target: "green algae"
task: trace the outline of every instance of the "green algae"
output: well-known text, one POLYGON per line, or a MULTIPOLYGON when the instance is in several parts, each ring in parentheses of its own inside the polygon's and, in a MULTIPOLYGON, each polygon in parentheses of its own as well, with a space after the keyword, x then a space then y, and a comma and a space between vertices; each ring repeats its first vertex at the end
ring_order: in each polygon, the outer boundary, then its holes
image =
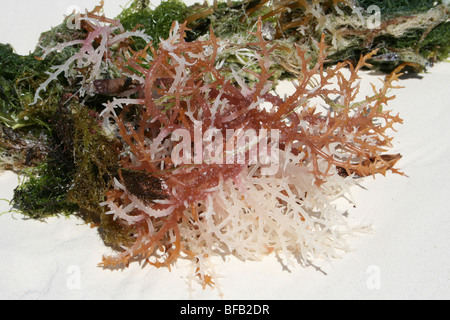
POLYGON ((42 62, 35 59, 32 55, 24 56, 19 55, 14 52, 12 47, 8 44, 0 44, 0 120, 2 124, 12 128, 19 128, 35 124, 34 122, 19 114, 24 111, 28 104, 28 100, 32 97, 35 89, 35 84, 44 78, 48 65, 46 62, 42 62))
POLYGON ((428 59, 432 59, 434 61, 444 61, 449 58, 450 50, 450 22, 445 22, 435 27, 420 43, 419 51, 421 55, 428 59))
POLYGON ((27 218, 40 220, 50 217, 75 215, 83 219, 86 223, 98 226, 106 245, 114 246, 119 243, 127 243, 130 239, 129 231, 125 232, 121 226, 114 223, 113 218, 106 214, 107 208, 101 204, 105 199, 105 192, 109 187, 112 180, 117 174, 119 160, 115 141, 104 133, 98 121, 98 114, 72 100, 70 103, 60 107, 52 120, 52 135, 50 139, 49 151, 45 160, 34 168, 27 169, 22 172, 23 182, 15 189, 13 198, 14 208, 21 211, 27 218))
POLYGON ((374 5, 379 7, 383 15, 395 16, 404 15, 427 11, 437 5, 442 4, 442 1, 430 0, 358 0, 359 5, 363 8, 366 9, 374 5))
POLYGON ((73 90, 63 77, 50 85, 42 96, 42 100, 33 105, 35 93, 38 87, 48 76, 47 72, 49 72, 53 66, 64 64, 67 59, 75 53, 76 48, 66 48, 60 52, 52 52, 44 59, 39 58, 43 52, 42 47, 52 47, 59 43, 76 39, 80 39, 85 36, 85 33, 79 30, 72 30, 68 28, 66 22, 59 25, 41 35, 36 49, 28 55, 20 55, 14 52, 13 47, 9 44, 0 44, 0 123, 9 127, 16 129, 31 126, 43 126, 48 128, 47 121, 53 116, 57 109, 58 102, 63 94, 73 90))
MULTIPOLYGON (((137 27, 144 30, 146 34, 150 36, 153 40, 153 45, 157 47, 161 39, 164 39, 168 37, 171 26, 174 21, 183 22, 186 16, 187 11, 187 7, 181 0, 172 0, 162 1, 160 5, 153 10, 149 7, 148 1, 139 1, 135 0, 117 17, 119 19, 126 30, 132 30, 137 27)), ((141 39, 137 39, 133 45, 134 49, 139 50, 143 49, 147 44, 141 39)))
POLYGON ((112 178, 117 175, 117 170, 119 159, 115 148, 114 140, 109 139, 103 132, 98 121, 97 114, 81 106, 78 106, 72 109, 73 132, 71 137, 73 145, 73 161, 75 169, 72 176, 72 185, 67 194, 69 201, 77 204, 80 209, 89 222, 96 222, 100 213, 105 210, 98 204, 104 201, 104 194, 109 185, 112 178))
POLYGON ((80 210, 92 216, 88 219, 90 222, 96 220, 94 216, 100 211, 99 204, 102 200, 106 189, 118 163, 118 158, 109 139, 103 134, 94 114, 87 109, 73 102, 68 106, 60 107, 51 122, 52 134, 50 140, 50 150, 47 156, 46 161, 31 171, 28 179, 16 190, 14 199, 19 209, 34 217, 33 212, 36 212, 35 218, 54 215, 61 211, 71 213, 80 210), (50 199, 59 199, 56 203, 50 199))

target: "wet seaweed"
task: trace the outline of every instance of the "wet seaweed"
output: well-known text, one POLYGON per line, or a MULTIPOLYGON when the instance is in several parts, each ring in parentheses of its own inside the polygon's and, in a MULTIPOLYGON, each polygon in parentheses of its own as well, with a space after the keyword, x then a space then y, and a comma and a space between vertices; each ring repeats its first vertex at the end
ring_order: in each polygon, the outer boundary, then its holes
POLYGON ((73 158, 73 144, 72 135, 73 125, 71 120, 70 113, 66 110, 60 110, 52 120, 56 124, 52 133, 49 139, 49 151, 44 162, 33 168, 23 172, 24 177, 23 181, 14 191, 13 202, 15 208, 23 213, 30 218, 35 219, 43 219, 49 217, 60 215, 69 215, 74 214, 77 210, 79 206, 67 200, 67 194, 72 184, 72 178, 75 168, 73 158))
POLYGON ((115 19, 105 18, 100 5, 89 12, 76 14, 42 36, 32 55, 18 56, 9 45, 0 45, 0 152, 3 168, 21 167, 23 180, 14 193, 13 203, 26 217, 34 219, 74 215, 97 227, 106 245, 113 247, 118 254, 104 257, 101 265, 106 268, 124 267, 137 260, 158 267, 171 267, 180 257, 194 262, 193 276, 203 287, 217 285, 208 259, 218 252, 232 254, 241 259, 255 260, 273 252, 294 256, 298 261, 321 256, 334 257, 337 251, 346 249, 344 235, 352 231, 331 201, 345 193, 356 178, 389 173, 403 174, 395 167, 401 154, 385 154, 392 146, 392 137, 387 133, 404 120, 385 108, 394 97, 390 95, 405 63, 416 72, 422 72, 429 63, 447 59, 449 50, 448 8, 441 2, 422 1, 415 8, 410 1, 358 1, 364 10, 372 4, 382 6, 386 16, 379 27, 369 30, 352 15, 353 1, 325 0, 303 1, 232 1, 187 6, 179 0, 168 0, 152 10, 148 1, 135 0, 115 19), (236 164, 203 162, 179 166, 171 156, 179 141, 170 138, 178 128, 193 133, 199 122, 201 133, 214 126, 224 137, 227 129, 278 130, 281 165, 276 175, 267 176, 262 173, 264 164, 236 164), (360 80, 358 71, 376 67, 391 74, 362 101, 356 101, 360 80), (283 76, 293 80, 295 91, 283 99, 272 90, 283 76), (324 110, 310 104, 313 99, 320 99, 324 110), (425 17, 435 18, 417 27, 416 22, 425 17), (78 22, 69 28, 69 19, 78 22), (271 110, 262 107, 263 103, 270 104, 271 110))
MULTIPOLYGON (((173 0, 163 1, 153 11, 149 6, 148 0, 143 2, 138 0, 139 1, 134 1, 126 8, 122 12, 117 18, 120 20, 125 29, 132 30, 136 28, 145 30, 145 33, 151 36, 153 44, 156 48, 158 46, 160 39, 164 39, 168 37, 171 25, 173 21, 183 22, 186 16, 187 7, 181 0, 173 0)), ((132 46, 134 50, 142 50, 148 44, 141 39, 137 39, 132 46)))

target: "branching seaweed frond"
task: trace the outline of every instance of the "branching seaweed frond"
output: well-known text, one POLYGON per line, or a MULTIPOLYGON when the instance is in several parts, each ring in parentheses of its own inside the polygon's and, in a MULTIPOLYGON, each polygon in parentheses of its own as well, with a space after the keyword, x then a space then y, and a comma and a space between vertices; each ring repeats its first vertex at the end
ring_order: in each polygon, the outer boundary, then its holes
POLYGON ((84 30, 87 34, 84 39, 77 39, 67 42, 61 43, 53 47, 47 48, 42 48, 43 54, 39 59, 43 59, 50 53, 56 51, 61 51, 67 48, 76 46, 81 48, 62 65, 52 67, 53 72, 48 72, 48 79, 40 85, 35 94, 34 105, 40 98, 40 92, 45 91, 50 82, 58 80, 59 75, 64 75, 65 78, 77 78, 79 86, 78 93, 79 97, 90 96, 95 94, 94 80, 109 78, 114 76, 114 71, 118 72, 113 61, 118 60, 120 56, 128 52, 128 45, 133 37, 141 38, 148 42, 152 39, 142 31, 126 31, 119 21, 106 18, 104 15, 99 15, 101 6, 97 6, 93 11, 89 12, 73 14, 66 19, 66 23, 69 28, 78 30, 79 29, 84 30))
MULTIPOLYGON (((296 53, 302 63, 301 74, 294 83, 294 93, 284 100, 272 91, 269 56, 276 48, 263 37, 260 19, 251 47, 258 47, 257 61, 260 73, 248 70, 258 80, 252 87, 234 72, 232 79, 223 76, 216 66, 219 44, 212 31, 208 40, 185 42, 186 25, 174 24, 169 37, 161 42, 148 60, 144 51, 130 58, 128 65, 138 67, 138 58, 148 61, 149 69, 141 68, 137 71, 143 79, 142 96, 137 100, 115 101, 123 110, 118 114, 111 114, 109 109, 104 113, 117 124, 117 136, 125 143, 120 164, 126 174, 116 179, 103 204, 118 223, 136 229, 134 244, 124 248, 118 255, 104 257, 102 265, 108 267, 127 265, 136 260, 144 260, 157 267, 170 266, 179 258, 190 259, 196 266, 195 273, 204 287, 213 283, 206 258, 219 254, 232 254, 243 259, 258 259, 273 252, 284 254, 288 261, 291 255, 303 262, 322 257, 335 257, 347 250, 346 239, 354 230, 332 201, 347 194, 355 176, 384 174, 389 170, 399 173, 393 166, 400 157, 384 154, 393 144, 388 132, 403 120, 384 108, 394 96, 389 96, 398 75, 387 78, 381 88, 374 87, 373 95, 358 102, 359 78, 358 74, 375 52, 362 57, 356 66, 346 61, 326 69, 326 47, 324 39, 316 44, 320 54, 313 66, 305 51, 298 47, 296 53), (227 137, 227 129, 255 130, 275 130, 280 136, 268 138, 269 161, 243 162, 216 162, 209 156, 196 161, 200 151, 184 154, 189 163, 178 164, 174 151, 182 145, 196 148, 195 137, 204 136, 211 128, 222 137, 227 137), (278 163, 275 171, 267 175, 267 165, 278 163), (180 130, 189 133, 180 140, 180 130)), ((247 160, 253 150, 251 146, 244 151, 247 160)), ((215 156, 225 157, 218 147, 215 156)), ((233 136, 224 141, 225 146, 233 141, 233 136)))

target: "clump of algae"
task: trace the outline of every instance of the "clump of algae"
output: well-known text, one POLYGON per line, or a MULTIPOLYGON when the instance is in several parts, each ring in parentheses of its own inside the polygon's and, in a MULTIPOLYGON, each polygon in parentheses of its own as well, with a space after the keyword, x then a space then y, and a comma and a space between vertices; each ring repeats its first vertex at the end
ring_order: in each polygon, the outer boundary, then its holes
MULTIPOLYGON (((152 37, 154 46, 157 47, 159 43, 160 39, 164 39, 168 37, 171 25, 172 25, 173 21, 183 22, 186 16, 188 7, 180 0, 174 0, 162 1, 161 4, 154 9, 151 9, 149 5, 149 0, 143 1, 134 1, 126 8, 122 12, 117 18, 127 30, 131 30, 135 28, 143 28, 146 34, 152 37)), ((148 44, 138 38, 133 45, 134 49, 139 50, 143 49, 148 44)))
POLYGON ((104 134, 98 120, 98 114, 74 101, 60 107, 52 120, 52 135, 48 154, 44 162, 34 168, 25 171, 25 179, 15 191, 13 201, 16 208, 32 219, 44 219, 48 217, 59 215, 67 216, 74 214, 82 218, 85 222, 99 227, 106 244, 113 246, 117 243, 127 243, 129 234, 123 232, 120 225, 113 223, 112 217, 105 215, 105 209, 100 204, 104 198, 104 194, 109 185, 112 178, 117 174, 118 158, 115 141, 104 134))
POLYGON ((224 40, 234 38, 238 35, 245 39, 247 30, 252 29, 257 18, 262 17, 268 38, 288 49, 285 53, 277 56, 277 63, 281 60, 280 68, 289 74, 298 72, 298 66, 286 62, 294 44, 307 51, 315 62, 318 53, 315 45, 325 33, 330 65, 349 60, 356 62, 362 56, 377 48, 379 56, 373 62, 372 69, 377 69, 388 73, 405 63, 412 67, 411 71, 421 72, 434 62, 446 60, 449 54, 449 4, 441 1, 422 0, 418 1, 408 0, 395 1, 391 0, 352 0, 334 1, 328 0, 296 1, 260 0, 219 2, 215 6, 195 5, 188 8, 189 15, 186 19, 192 35, 198 38, 209 34, 210 27, 214 32, 215 36, 224 40))
MULTIPOLYGON (((149 204, 152 199, 165 200, 167 196, 156 192, 147 200, 148 194, 141 195, 143 187, 161 191, 160 180, 151 175, 119 168, 121 142, 103 132, 98 113, 104 97, 97 97, 83 101, 77 98, 76 82, 64 77, 52 82, 37 104, 33 104, 34 93, 48 71, 54 66, 65 62, 79 47, 68 47, 61 52, 54 52, 42 61, 35 58, 43 48, 38 48, 32 55, 23 57, 14 54, 10 47, 2 45, 0 52, 0 63, 6 67, 0 71, 1 125, 6 129, 0 139, 0 149, 15 150, 6 142, 11 142, 12 132, 7 130, 15 130, 19 138, 29 137, 30 141, 37 141, 42 134, 46 137, 36 150, 42 150, 31 168, 23 172, 26 178, 16 190, 13 201, 16 207, 27 216, 34 219, 44 219, 49 216, 77 214, 87 222, 99 227, 106 244, 116 247, 133 245, 135 230, 129 226, 125 227, 116 221, 101 204, 105 199, 105 192, 110 189, 115 178, 122 178, 129 192, 149 204)), ((278 46, 263 56, 278 70, 264 70, 274 76, 273 82, 287 73, 298 76, 307 56, 314 65, 317 61, 317 48, 324 57, 326 49, 335 50, 328 53, 332 63, 355 57, 383 43, 408 52, 398 52, 398 58, 389 67, 393 67, 403 62, 411 52, 429 59, 443 60, 448 54, 448 24, 439 20, 448 13, 439 1, 431 6, 416 10, 399 12, 392 8, 383 29, 371 34, 371 43, 364 43, 361 37, 365 30, 352 31, 354 19, 347 18, 348 25, 342 29, 335 25, 321 25, 319 21, 311 22, 311 7, 273 1, 281 6, 275 10, 265 1, 220 2, 213 6, 197 5, 189 7, 177 0, 170 0, 151 10, 147 1, 135 1, 118 17, 126 30, 142 29, 153 38, 153 45, 157 47, 160 39, 166 39, 173 21, 186 21, 191 29, 188 33, 189 40, 194 41, 199 37, 207 37, 210 27, 222 41, 244 34, 254 26, 252 18, 262 17, 263 25, 259 25, 260 42, 271 41, 278 46), (398 28, 389 33, 390 28, 399 17, 393 13, 410 14, 439 14, 436 24, 414 29, 404 27, 405 32, 399 32, 398 28), (288 53, 296 50, 294 43, 303 49, 302 58, 297 61, 288 58, 288 53), (314 29, 326 34, 320 46, 314 45, 318 32, 307 33, 314 29), (340 42, 343 46, 333 46, 337 34, 346 41, 340 42), (347 34, 338 33, 343 29, 348 30, 347 34)), ((70 30, 64 23, 41 36, 40 45, 47 47, 85 37, 86 33, 79 30, 70 30)), ((262 73, 257 69, 264 64, 249 65, 250 60, 236 55, 237 51, 261 53, 255 43, 245 46, 240 42, 224 59, 223 66, 237 66, 244 65, 254 73, 262 73)), ((319 1, 312 1, 322 6, 324 16, 336 15, 340 7, 344 16, 350 12, 347 6, 354 1, 319 1)), ((140 50, 146 49, 148 44, 138 38, 130 42, 131 49, 140 50)), ((390 53, 393 47, 378 47, 380 53, 390 53)), ((185 215, 184 211, 169 221, 170 226, 178 222, 178 217, 185 215)), ((390 1, 373 1, 383 6, 390 1)), ((196 217, 194 206, 188 210, 196 217)), ((361 1, 361 5, 369 5, 371 1, 361 1)), ((246 83, 252 83, 252 79, 243 77, 246 83)), ((246 34, 247 44, 252 39, 246 34)))

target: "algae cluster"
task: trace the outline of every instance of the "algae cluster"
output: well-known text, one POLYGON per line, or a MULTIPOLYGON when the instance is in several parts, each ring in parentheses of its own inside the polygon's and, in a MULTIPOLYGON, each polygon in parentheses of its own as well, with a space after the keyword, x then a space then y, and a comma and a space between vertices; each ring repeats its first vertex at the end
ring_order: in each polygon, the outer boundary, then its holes
POLYGON ((420 12, 424 12, 436 6, 437 3, 442 3, 442 1, 430 0, 359 0, 358 2, 361 7, 365 9, 369 8, 371 6, 376 5, 381 9, 381 13, 384 15, 396 16, 410 14, 414 14, 420 12))
MULTIPOLYGON (((185 20, 187 12, 187 6, 180 0, 173 0, 163 1, 159 6, 152 10, 149 5, 149 0, 143 1, 134 1, 117 17, 128 31, 137 27, 145 30, 145 33, 151 36, 155 47, 159 44, 160 39, 164 39, 168 37, 173 21, 177 21, 181 23, 185 20)), ((134 49, 143 49, 147 44, 139 38, 134 44, 134 49)))
MULTIPOLYGON (((104 200, 105 192, 114 178, 119 176, 119 151, 115 140, 105 134, 98 117, 106 98, 100 95, 80 102, 77 96, 76 82, 64 77, 53 82, 41 96, 42 100, 33 105, 35 92, 54 66, 62 65, 79 47, 75 46, 53 52, 41 61, 42 48, 87 37, 85 31, 69 29, 64 21, 60 25, 42 34, 36 50, 28 56, 19 56, 9 44, 0 44, 0 169, 18 171, 25 179, 15 191, 13 206, 32 219, 43 219, 48 216, 77 214, 87 222, 99 226, 107 244, 126 243, 130 236, 105 213, 105 209, 98 204, 104 200)), ((163 1, 157 8, 151 8, 148 1, 135 0, 117 17, 127 30, 143 29, 153 40, 153 46, 157 47, 160 39, 167 38, 173 21, 186 22, 190 30, 186 37, 191 41, 208 36, 211 29, 221 42, 230 44, 219 56, 223 68, 258 68, 257 64, 252 64, 254 54, 258 53, 255 47, 241 45, 249 38, 248 31, 254 30, 257 17, 263 17, 265 38, 277 44, 270 57, 274 63, 273 76, 275 80, 290 75, 299 76, 301 62, 294 59, 292 53, 296 45, 307 50, 313 64, 318 50, 315 42, 325 33, 331 64, 351 58, 355 60, 376 48, 380 55, 373 60, 374 67, 389 72, 405 62, 413 66, 413 71, 421 71, 430 63, 447 59, 450 48, 449 7, 440 1, 359 0, 358 4, 365 9, 375 4, 381 8, 382 20, 379 28, 369 30, 352 12, 353 1, 332 1, 272 1, 254 0, 218 2, 213 5, 199 4, 188 6, 179 0, 163 1), (312 11, 311 3, 319 11, 312 11)), ((147 44, 139 38, 129 44, 135 50, 144 49, 147 44)), ((149 181, 141 177, 144 186, 151 186, 159 181, 149 181)), ((124 173, 128 180, 137 180, 136 174, 124 173)), ((244 78, 251 83, 251 75, 247 74, 244 78)))
POLYGON ((118 159, 113 142, 103 134, 95 110, 95 104, 100 101, 88 101, 86 105, 81 105, 75 95, 77 88, 63 77, 51 83, 38 103, 33 104, 35 91, 46 78, 53 67, 64 63, 74 52, 75 48, 67 48, 59 52, 52 53, 44 60, 39 59, 42 53, 42 48, 54 46, 59 43, 84 38, 86 33, 77 30, 70 30, 64 23, 41 35, 37 49, 29 55, 21 56, 15 53, 10 45, 0 44, 0 169, 19 172, 23 180, 15 190, 12 201, 14 208, 20 211, 27 217, 34 219, 44 219, 49 216, 78 214, 82 216, 86 222, 98 224, 111 224, 99 204, 117 165, 118 159))
POLYGON ((441 1, 384 0, 334 1, 323 0, 307 1, 277 1, 254 0, 250 1, 219 3, 212 9, 204 5, 196 5, 189 7, 188 26, 192 29, 191 38, 208 35, 210 27, 217 37, 225 39, 247 38, 247 32, 253 28, 257 18, 262 16, 267 37, 287 49, 284 53, 280 50, 275 60, 286 73, 296 72, 298 67, 294 61, 288 61, 295 44, 308 50, 313 62, 317 56, 316 42, 320 41, 322 35, 326 34, 330 64, 348 60, 355 62, 363 55, 370 53, 373 49, 378 49, 379 56, 372 61, 375 68, 388 73, 404 63, 408 64, 413 72, 422 72, 433 63, 447 59, 449 54, 450 33, 449 18, 449 5, 441 1))

